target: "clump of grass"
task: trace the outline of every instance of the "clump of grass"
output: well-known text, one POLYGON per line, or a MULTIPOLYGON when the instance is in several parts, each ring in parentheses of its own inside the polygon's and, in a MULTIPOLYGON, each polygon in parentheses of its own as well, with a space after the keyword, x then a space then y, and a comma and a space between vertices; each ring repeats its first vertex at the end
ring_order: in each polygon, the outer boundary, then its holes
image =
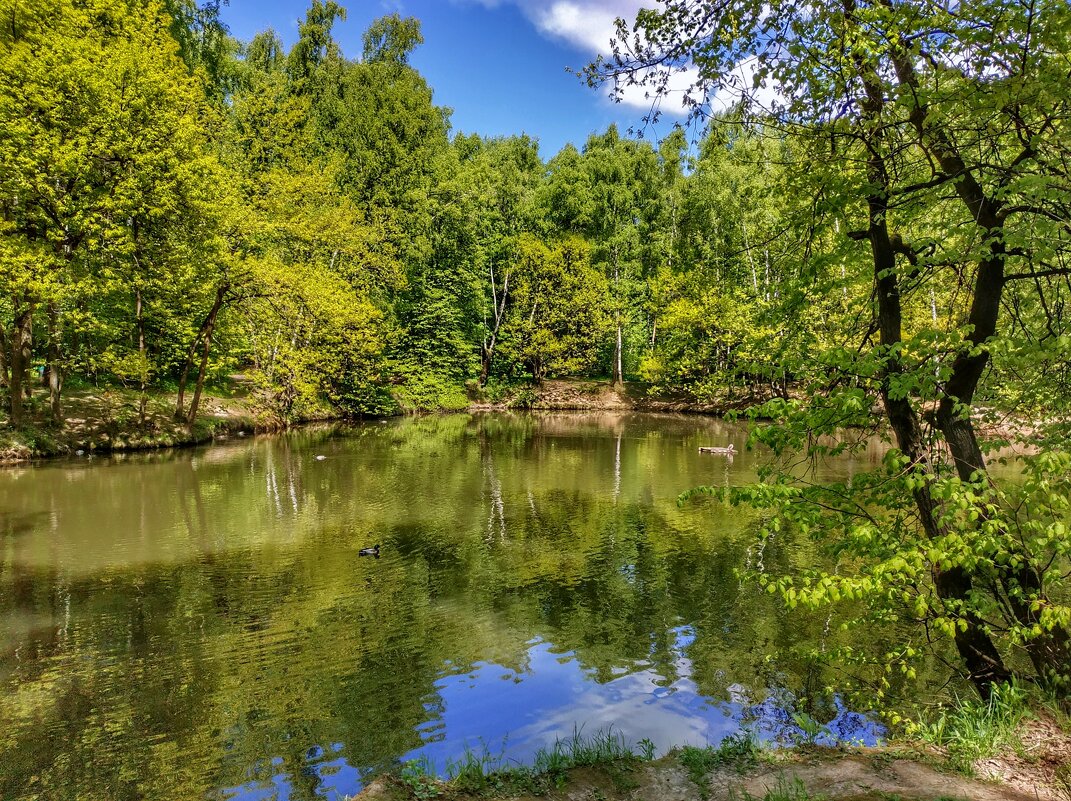
POLYGON ((719 768, 730 768, 740 773, 745 772, 755 766, 761 753, 761 748, 750 732, 740 732, 724 739, 717 747, 709 746, 704 747, 684 746, 678 753, 677 758, 688 771, 690 779, 698 786, 702 799, 709 795, 708 776, 719 768))
POLYGON ((937 713, 908 726, 908 733, 923 741, 946 749, 950 764, 957 770, 969 775, 973 774, 973 764, 978 760, 995 754, 1008 747, 1022 749, 1017 733, 1021 723, 1030 713, 1027 692, 1017 684, 995 686, 988 701, 959 698, 950 706, 938 708, 937 713))
POLYGON ((465 752, 461 758, 456 761, 448 761, 447 771, 452 786, 460 791, 471 794, 483 792, 493 784, 492 779, 496 773, 501 772, 501 760, 489 754, 486 749, 482 752, 476 752, 466 747, 465 752))
MULTIPOLYGON (((824 794, 811 794, 801 780, 796 778, 789 782, 785 777, 781 777, 775 787, 769 790, 759 799, 745 791, 740 801, 828 801, 828 796, 824 794)), ((730 794, 730 798, 735 799, 735 794, 730 794)))
POLYGON ((399 777, 401 781, 411 792, 414 798, 424 801, 435 798, 442 794, 444 789, 443 784, 438 780, 434 766, 425 755, 418 759, 407 762, 401 767, 399 777))
MULTIPOLYGON (((568 771, 580 767, 598 767, 606 771, 617 788, 621 790, 629 789, 632 784, 626 775, 641 758, 629 746, 622 735, 615 733, 610 729, 599 731, 589 737, 584 736, 580 729, 575 729, 571 738, 556 740, 553 747, 540 749, 536 754, 527 782, 528 788, 534 792, 545 790, 551 785, 558 787, 563 785, 568 771)), ((653 757, 654 745, 648 740, 641 743, 641 751, 645 758, 653 757)))
POLYGON ((630 789, 630 783, 626 775, 640 760, 653 758, 654 746, 650 740, 642 740, 638 745, 639 755, 630 748, 623 736, 609 729, 586 736, 576 728, 570 738, 556 740, 553 746, 538 750, 531 766, 503 766, 500 759, 484 751, 478 752, 467 749, 462 757, 448 763, 446 780, 437 778, 434 767, 426 757, 408 762, 402 766, 398 779, 418 801, 426 801, 454 791, 469 795, 494 795, 541 794, 552 788, 563 786, 569 770, 580 767, 596 767, 606 771, 619 790, 630 789))
POLYGON ((557 740, 552 748, 538 750, 533 767, 537 773, 558 773, 576 767, 606 764, 621 761, 636 760, 636 756, 620 734, 616 734, 610 729, 597 732, 590 737, 584 737, 579 729, 574 729, 573 735, 565 740, 557 740))

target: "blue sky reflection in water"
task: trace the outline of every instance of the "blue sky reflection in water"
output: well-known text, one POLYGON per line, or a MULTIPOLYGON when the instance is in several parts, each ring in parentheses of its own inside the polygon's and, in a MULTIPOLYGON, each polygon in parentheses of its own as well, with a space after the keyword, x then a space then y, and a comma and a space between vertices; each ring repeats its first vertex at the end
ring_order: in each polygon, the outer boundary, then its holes
MULTIPOLYGON (((520 762, 580 726, 588 735, 610 726, 632 741, 648 737, 658 745, 715 742, 747 722, 771 740, 791 724, 789 692, 811 698, 809 712, 850 739, 874 735, 821 690, 842 685, 846 676, 808 654, 841 648, 880 647, 884 634, 873 627, 844 629, 823 610, 786 613, 778 600, 735 572, 747 563, 780 573, 822 558, 809 538, 777 537, 756 553, 756 513, 700 499, 679 507, 678 493, 696 485, 753 482, 760 460, 748 451, 730 461, 697 452, 700 445, 745 443, 743 427, 697 416, 581 415, 459 415, 386 421, 339 429, 316 428, 196 450, 56 462, 0 472, 0 753, 0 797, 64 801, 70 798, 274 798, 307 801, 357 789, 370 774, 424 754, 440 768, 469 748, 520 762), (359 549, 379 542, 383 558, 360 557, 359 549)), ((839 457, 822 476, 842 480, 882 459, 877 446, 852 459, 839 457)))
MULTIPOLYGON (((577 731, 583 736, 604 730, 621 734, 630 745, 648 737, 660 754, 681 745, 716 745, 726 737, 747 729, 765 744, 787 744, 805 736, 793 719, 791 696, 775 692, 756 704, 747 702, 747 691, 740 687, 736 700, 714 703, 701 693, 691 677, 691 663, 684 651, 696 635, 689 626, 675 628, 677 680, 669 684, 655 670, 639 670, 599 684, 570 652, 557 652, 551 643, 538 640, 531 642, 524 671, 517 671, 491 663, 478 663, 468 672, 446 672, 435 684, 436 698, 427 704, 429 719, 418 730, 425 743, 402 756, 399 761, 426 759, 442 777, 467 750, 488 755, 499 764, 531 764, 538 751, 577 731)), ((340 755, 341 742, 328 748, 314 747, 308 751, 307 775, 315 775, 321 793, 328 799, 344 798, 360 791, 366 771, 352 766, 340 755)), ((817 742, 873 745, 884 735, 884 728, 868 716, 846 709, 838 697, 836 717, 828 722, 817 742)), ((268 782, 258 782, 228 791, 223 796, 240 801, 289 800, 289 777, 275 773, 268 782)))

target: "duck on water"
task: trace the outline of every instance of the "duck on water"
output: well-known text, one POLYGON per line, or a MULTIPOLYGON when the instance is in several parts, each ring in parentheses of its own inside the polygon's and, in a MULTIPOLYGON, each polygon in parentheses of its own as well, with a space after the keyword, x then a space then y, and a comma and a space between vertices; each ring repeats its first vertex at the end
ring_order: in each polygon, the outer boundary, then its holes
POLYGON ((367 547, 359 549, 358 555, 363 557, 368 556, 372 556, 376 558, 380 558, 380 545, 378 543, 372 547, 367 547))
POLYGON ((736 453, 734 445, 731 443, 726 447, 721 447, 699 446, 699 452, 732 456, 736 453))

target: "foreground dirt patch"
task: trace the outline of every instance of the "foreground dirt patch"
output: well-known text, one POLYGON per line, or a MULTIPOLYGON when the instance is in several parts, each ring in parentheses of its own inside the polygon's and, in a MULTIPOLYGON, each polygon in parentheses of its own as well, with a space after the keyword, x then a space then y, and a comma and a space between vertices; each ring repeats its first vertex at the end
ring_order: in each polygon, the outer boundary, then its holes
POLYGON ((1059 800, 1057 796, 982 782, 944 773, 926 764, 880 753, 870 755, 848 755, 838 758, 820 758, 768 767, 757 773, 742 777, 723 774, 713 777, 711 799, 741 798, 745 793, 759 799, 778 789, 790 790, 803 787, 810 796, 834 799, 881 799, 969 799, 975 801, 1035 801, 1041 799, 1059 800))
POLYGON ((1063 730, 1052 720, 1044 717, 1031 721, 1019 731, 1020 747, 1013 752, 977 761, 974 765, 975 772, 980 776, 999 781, 1004 784, 1022 791, 1032 798, 1039 788, 1062 801, 1071 801, 1071 734, 1063 730))
MULTIPOLYGON (((709 776, 702 788, 694 781, 674 753, 652 762, 573 769, 559 786, 539 795, 488 793, 495 798, 517 801, 720 801, 775 798, 779 801, 802 801, 822 799, 849 799, 853 801, 947 801, 958 798, 970 801, 1070 801, 1057 787, 1044 783, 1030 784, 1029 774, 1022 774, 1014 785, 982 781, 946 773, 926 763, 894 751, 871 749, 856 751, 821 749, 804 751, 783 752, 744 773, 725 768, 709 776)), ((358 798, 364 801, 411 801, 415 797, 410 788, 395 777, 375 780, 358 798)), ((445 787, 438 793, 420 796, 448 801, 473 797, 445 787)))

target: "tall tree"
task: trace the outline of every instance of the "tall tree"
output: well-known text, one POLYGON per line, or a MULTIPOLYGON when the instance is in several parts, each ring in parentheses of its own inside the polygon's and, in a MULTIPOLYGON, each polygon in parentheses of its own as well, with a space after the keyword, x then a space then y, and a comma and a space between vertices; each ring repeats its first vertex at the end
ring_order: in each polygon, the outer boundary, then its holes
MULTIPOLYGON (((748 120, 771 120, 792 135, 798 157, 797 186, 809 186, 823 199, 815 212, 844 208, 848 223, 839 234, 868 248, 874 291, 873 326, 864 330, 862 358, 838 362, 845 374, 863 375, 879 397, 902 457, 902 488, 913 501, 919 536, 902 537, 907 524, 877 552, 892 581, 916 588, 920 573, 896 564, 928 564, 937 599, 914 612, 949 635, 972 682, 987 696, 993 683, 1010 677, 1007 652, 1020 642, 1039 678, 1067 681, 1071 614, 1049 591, 1061 578, 1050 566, 1066 558, 1066 545, 1041 537, 1024 537, 1031 514, 1007 505, 991 480, 971 415, 995 344, 1009 330, 999 323, 1007 286, 1029 280, 1045 295, 1044 279, 1065 275, 1071 217, 1061 187, 1067 187, 1066 92, 1071 10, 1064 2, 1001 3, 982 0, 954 7, 927 0, 856 0, 808 6, 741 0, 716 5, 705 0, 668 0, 659 10, 640 12, 632 29, 620 21, 614 56, 588 68, 592 83, 615 78, 618 89, 635 80, 663 88, 671 71, 696 66, 691 99, 702 114, 716 93, 737 92, 748 120), (918 288, 936 287, 942 297, 948 281, 961 282, 956 327, 948 336, 908 328, 907 306, 918 288), (1013 636, 999 636, 989 620, 1004 619, 1013 636), (964 504, 973 511, 964 520, 952 511, 964 504)), ((846 420, 858 398, 852 383, 842 379, 828 385, 846 420)), ((858 547, 861 524, 840 506, 839 529, 858 547)))
POLYGON ((549 175, 543 199, 546 217, 560 230, 584 236, 592 242, 592 263, 602 270, 609 280, 608 304, 615 321, 609 364, 612 383, 618 384, 624 380, 625 367, 626 335, 645 289, 645 278, 650 269, 652 253, 647 235, 656 215, 658 191, 658 161, 654 150, 648 143, 621 137, 614 125, 603 134, 590 136, 581 155, 568 146, 548 164, 549 175))
POLYGON ((134 228, 180 213, 182 186, 202 169, 204 96, 200 85, 190 77, 178 54, 163 9, 155 3, 135 6, 104 0, 86 4, 54 0, 31 10, 22 3, 7 3, 0 68, 0 128, 0 203, 4 208, 6 246, 19 253, 36 252, 36 259, 20 258, 8 275, 7 288, 15 315, 10 352, 12 421, 21 417, 21 386, 29 355, 28 337, 34 311, 44 308, 48 328, 47 364, 53 420, 62 422, 60 397, 65 360, 62 344, 64 301, 78 274, 92 271, 112 257, 129 260, 137 272, 134 228))
POLYGON ((516 299, 504 338, 513 357, 527 365, 537 384, 549 375, 568 375, 586 372, 594 365, 602 339, 613 324, 605 309, 607 282, 603 274, 590 263, 590 245, 576 237, 570 237, 551 246, 530 235, 523 235, 518 243, 518 267, 516 299))

